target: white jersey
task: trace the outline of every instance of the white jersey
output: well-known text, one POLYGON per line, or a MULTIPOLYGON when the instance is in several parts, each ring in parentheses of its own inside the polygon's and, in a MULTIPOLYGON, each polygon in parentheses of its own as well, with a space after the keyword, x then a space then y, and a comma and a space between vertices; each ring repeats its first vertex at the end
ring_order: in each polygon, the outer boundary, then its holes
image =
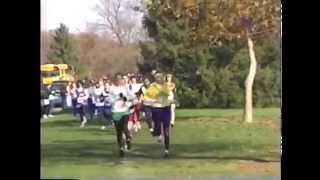
POLYGON ((89 97, 89 94, 87 89, 82 88, 78 88, 76 91, 77 97, 77 103, 80 104, 86 104, 89 97))
POLYGON ((124 112, 129 111, 129 107, 133 104, 130 101, 131 98, 132 100, 132 97, 130 97, 130 93, 129 93, 127 88, 124 86, 114 86, 110 87, 110 102, 112 106, 112 112, 124 112), (128 101, 126 102, 125 102, 120 98, 120 94, 121 94, 125 97, 126 97, 128 101))
POLYGON ((131 91, 135 93, 136 93, 140 90, 143 85, 144 84, 139 83, 136 83, 131 85, 132 86, 132 90, 131 91))
POLYGON ((95 88, 94 92, 96 97, 98 97, 102 95, 103 95, 104 91, 104 88, 102 87, 98 87, 100 88, 95 88))

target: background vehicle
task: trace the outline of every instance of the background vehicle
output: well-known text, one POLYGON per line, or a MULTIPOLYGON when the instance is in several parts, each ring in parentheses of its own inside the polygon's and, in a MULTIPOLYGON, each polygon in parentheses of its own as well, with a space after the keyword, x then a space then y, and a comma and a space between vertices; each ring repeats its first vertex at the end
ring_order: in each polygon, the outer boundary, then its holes
POLYGON ((44 85, 50 85, 54 82, 59 81, 73 82, 75 80, 74 75, 74 71, 72 67, 72 66, 65 64, 43 64, 45 65, 41 65, 41 73, 42 81, 44 85))
POLYGON ((53 106, 56 107, 63 107, 65 102, 66 84, 67 86, 68 81, 54 81, 50 86, 50 91, 53 96, 53 106))

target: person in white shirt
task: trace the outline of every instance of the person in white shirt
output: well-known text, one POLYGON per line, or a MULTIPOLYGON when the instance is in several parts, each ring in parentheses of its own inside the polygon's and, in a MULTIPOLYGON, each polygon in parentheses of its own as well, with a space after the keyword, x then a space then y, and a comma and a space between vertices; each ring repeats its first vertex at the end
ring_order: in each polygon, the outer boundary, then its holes
POLYGON ((77 102, 76 106, 79 114, 80 116, 81 123, 80 127, 83 128, 87 122, 87 120, 85 110, 85 106, 87 105, 87 101, 89 96, 87 89, 83 88, 83 86, 81 82, 78 82, 77 85, 76 93, 77 97, 77 102))
POLYGON ((102 86, 101 87, 102 83, 97 83, 96 85, 95 92, 96 104, 98 115, 98 119, 103 122, 101 127, 102 131, 103 130, 106 128, 105 124, 108 126, 112 125, 111 118, 111 106, 109 102, 109 93, 106 89, 106 88, 102 86), (106 121, 106 123, 104 123, 105 119, 106 121))
POLYGON ((68 108, 72 107, 72 103, 71 90, 72 83, 70 81, 66 87, 66 104, 68 108))
POLYGON ((124 82, 121 76, 117 75, 115 79, 115 81, 114 85, 110 89, 110 98, 112 117, 113 123, 114 121, 117 136, 117 140, 120 151, 120 157, 123 157, 126 149, 129 150, 131 149, 131 141, 132 137, 128 129, 128 122, 129 114, 130 114, 129 110, 132 105, 130 101, 130 96, 128 92, 124 82))

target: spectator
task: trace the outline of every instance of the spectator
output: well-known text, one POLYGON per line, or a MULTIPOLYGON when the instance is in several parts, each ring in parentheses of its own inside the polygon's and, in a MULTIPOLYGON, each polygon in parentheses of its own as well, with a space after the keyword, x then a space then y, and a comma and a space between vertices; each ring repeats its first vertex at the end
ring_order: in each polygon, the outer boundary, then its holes
POLYGON ((77 102, 77 95, 76 90, 77 88, 76 83, 73 82, 72 85, 70 92, 71 92, 72 101, 72 105, 73 115, 76 116, 77 114, 77 106, 76 108, 77 102))
POLYGON ((48 88, 46 88, 42 83, 41 88, 41 105, 42 109, 41 110, 41 114, 44 119, 47 119, 49 115, 49 109, 50 111, 49 107, 50 105, 49 96, 49 92, 48 88))
POLYGON ((52 114, 55 104, 55 101, 56 97, 55 99, 56 91, 54 90, 49 89, 52 87, 50 86, 46 87, 48 88, 49 94, 49 112, 48 117, 54 117, 52 114))

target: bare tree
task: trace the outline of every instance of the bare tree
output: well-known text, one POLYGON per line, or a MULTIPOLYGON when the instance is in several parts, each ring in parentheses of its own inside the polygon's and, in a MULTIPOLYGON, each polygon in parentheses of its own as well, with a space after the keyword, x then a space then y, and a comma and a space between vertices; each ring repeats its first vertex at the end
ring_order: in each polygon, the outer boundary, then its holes
POLYGON ((118 46, 118 43, 108 37, 109 36, 98 35, 95 33, 89 32, 85 32, 74 35, 74 38, 77 45, 79 61, 85 67, 89 74, 88 74, 90 78, 95 77, 100 77, 104 75, 111 74, 111 75, 117 72, 137 72, 137 61, 140 55, 139 45, 131 44, 124 46, 118 46))
POLYGON ((134 11, 133 7, 134 7, 133 3, 137 4, 139 1, 121 0, 99 0, 99 3, 92 9, 98 14, 99 18, 98 22, 88 23, 88 28, 93 31, 104 31, 112 35, 117 41, 121 46, 123 46, 129 43, 136 42, 144 36, 144 30, 141 25, 141 12, 134 11))

